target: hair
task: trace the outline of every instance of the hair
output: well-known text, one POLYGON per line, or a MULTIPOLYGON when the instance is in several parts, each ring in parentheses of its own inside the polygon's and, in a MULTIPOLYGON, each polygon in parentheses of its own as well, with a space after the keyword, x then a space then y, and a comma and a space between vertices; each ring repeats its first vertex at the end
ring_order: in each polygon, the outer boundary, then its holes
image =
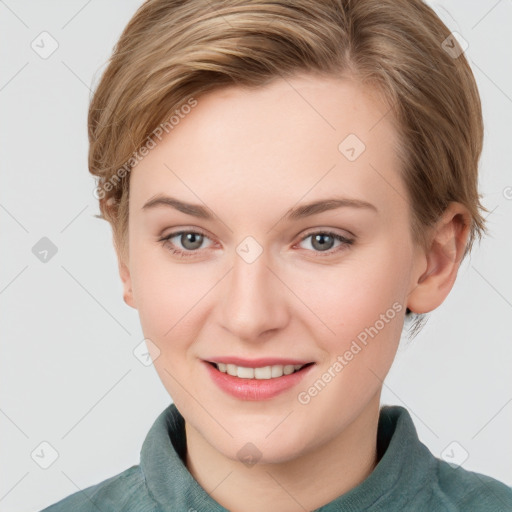
MULTIPOLYGON (((91 100, 88 115, 89 171, 99 179, 96 191, 102 218, 111 223, 115 248, 123 259, 127 254, 128 236, 129 172, 162 127, 169 133, 170 119, 185 111, 183 105, 205 93, 229 86, 261 87, 276 79, 307 73, 346 78, 377 91, 388 106, 399 135, 399 170, 407 191, 411 214, 411 232, 414 242, 426 247, 428 231, 452 201, 461 202, 471 215, 468 240, 462 259, 469 253, 476 237, 480 239, 486 230, 478 187, 478 165, 483 143, 483 124, 480 99, 473 73, 457 41, 435 12, 421 0, 203 0, 147 0, 138 9, 120 36, 91 100)), ((418 331, 423 318, 407 309, 407 319, 416 318, 414 332, 418 331)))

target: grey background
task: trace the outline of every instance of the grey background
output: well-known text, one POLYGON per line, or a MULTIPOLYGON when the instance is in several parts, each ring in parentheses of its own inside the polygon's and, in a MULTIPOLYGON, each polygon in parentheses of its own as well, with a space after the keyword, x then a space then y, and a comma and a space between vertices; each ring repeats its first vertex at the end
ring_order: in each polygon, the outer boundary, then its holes
MULTIPOLYGON (((95 182, 88 172, 86 119, 90 88, 94 88, 119 35, 141 2, 132 0, 14 1, 0 1, 1 66, 0 85, 1 124, 0 243, 0 305, 1 309, 0 408, 1 447, 0 511, 38 510, 74 492, 104 480, 139 462, 141 442, 158 414, 171 402, 152 366, 145 366, 132 354, 143 338, 136 311, 124 305, 109 224, 92 216, 99 210, 92 192, 95 182), (30 45, 45 30, 59 43, 56 51, 44 60, 30 45), (31 249, 45 236, 58 248, 45 264, 31 249), (51 451, 40 442, 49 442, 59 456, 46 470, 39 466, 50 463, 51 451)), ((405 405, 411 413, 420 437, 435 455, 451 457, 465 468, 487 474, 512 486, 512 337, 510 325, 512 314, 511 228, 512 210, 512 154, 510 144, 512 113, 512 1, 451 0, 431 3, 443 20, 469 42, 467 53, 481 91, 486 126, 485 147, 481 162, 481 185, 491 233, 462 265, 455 287, 444 304, 433 313, 420 335, 411 344, 403 343, 384 387, 382 403, 405 405)))

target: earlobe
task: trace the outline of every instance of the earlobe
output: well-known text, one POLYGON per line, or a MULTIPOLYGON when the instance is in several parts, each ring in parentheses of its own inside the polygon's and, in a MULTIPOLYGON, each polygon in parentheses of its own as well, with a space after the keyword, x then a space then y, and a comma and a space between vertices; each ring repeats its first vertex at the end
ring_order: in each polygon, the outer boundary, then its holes
POLYGON ((127 305, 131 306, 132 308, 137 309, 133 295, 132 288, 132 283, 129 269, 126 263, 119 258, 119 263, 118 267, 123 286, 123 299, 127 305))
POLYGON ((437 308, 445 299, 453 287, 460 264, 462 260, 468 239, 471 219, 468 211, 462 204, 454 202, 450 204, 432 231, 428 251, 421 256, 427 261, 427 268, 415 275, 411 293, 408 297, 407 307, 416 313, 427 313, 437 308))

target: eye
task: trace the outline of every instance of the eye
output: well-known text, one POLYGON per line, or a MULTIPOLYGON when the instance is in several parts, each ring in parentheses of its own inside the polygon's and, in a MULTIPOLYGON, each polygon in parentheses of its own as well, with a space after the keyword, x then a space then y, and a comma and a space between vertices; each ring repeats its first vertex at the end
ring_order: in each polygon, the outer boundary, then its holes
POLYGON ((301 243, 310 238, 311 238, 310 244, 314 252, 321 253, 314 257, 323 257, 325 252, 325 257, 334 254, 346 249, 354 243, 354 239, 348 238, 332 231, 318 231, 316 232, 311 232, 301 239, 301 243), (336 240, 340 243, 334 250, 332 248, 336 240))
POLYGON ((164 246, 169 246, 169 250, 175 255, 181 258, 184 257, 192 257, 198 254, 198 251, 203 243, 208 237, 202 232, 190 230, 180 230, 182 231, 173 232, 166 236, 159 239, 158 241, 163 243, 164 246), (179 247, 176 248, 176 242, 181 245, 183 249, 179 247), (177 239, 175 243, 173 239, 177 239))
MULTIPOLYGON (((157 240, 170 250, 172 254, 180 258, 184 258, 193 257, 199 254, 202 245, 205 239, 210 239, 206 234, 200 231, 188 230, 180 230, 169 234, 157 240)), ((347 249, 355 240, 331 231, 316 231, 308 234, 301 239, 301 243, 310 238, 313 252, 318 253, 314 257, 326 257, 347 249), (332 248, 336 241, 340 242, 337 248, 332 248)))

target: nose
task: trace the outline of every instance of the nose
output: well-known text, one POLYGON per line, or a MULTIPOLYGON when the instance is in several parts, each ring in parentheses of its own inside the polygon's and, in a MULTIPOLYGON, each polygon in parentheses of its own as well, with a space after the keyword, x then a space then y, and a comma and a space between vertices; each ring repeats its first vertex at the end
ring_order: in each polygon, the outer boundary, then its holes
POLYGON ((250 342, 257 342, 268 338, 264 336, 272 331, 277 332, 286 326, 289 321, 289 309, 286 302, 290 299, 291 293, 277 276, 275 271, 269 266, 269 261, 264 251, 255 261, 248 262, 237 254, 235 256, 232 270, 225 280, 220 302, 222 326, 238 339, 250 342))

